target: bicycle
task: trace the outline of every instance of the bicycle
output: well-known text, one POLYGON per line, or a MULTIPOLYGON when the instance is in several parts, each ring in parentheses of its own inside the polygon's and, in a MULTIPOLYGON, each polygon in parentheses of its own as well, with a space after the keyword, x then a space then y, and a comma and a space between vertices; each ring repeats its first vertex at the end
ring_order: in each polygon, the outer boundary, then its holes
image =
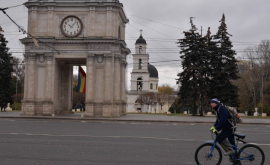
MULTIPOLYGON (((265 160, 265 156, 264 153, 261 148, 253 144, 249 144, 246 142, 242 140, 244 140, 246 136, 238 134, 233 134, 236 138, 236 146, 232 145, 233 149, 234 148, 235 152, 234 154, 229 156, 230 158, 229 157, 230 162, 234 164, 235 165, 263 165, 265 160), (237 149, 238 143, 239 141, 245 144, 241 149, 237 149)), ((195 153, 195 158, 197 165, 208 165, 210 162, 210 165, 219 165, 222 161, 222 152, 223 154, 226 152, 226 148, 224 146, 217 144, 216 137, 213 137, 213 135, 217 136, 219 134, 217 133, 213 134, 212 132, 212 137, 214 141, 208 141, 200 146, 198 148, 195 153)))

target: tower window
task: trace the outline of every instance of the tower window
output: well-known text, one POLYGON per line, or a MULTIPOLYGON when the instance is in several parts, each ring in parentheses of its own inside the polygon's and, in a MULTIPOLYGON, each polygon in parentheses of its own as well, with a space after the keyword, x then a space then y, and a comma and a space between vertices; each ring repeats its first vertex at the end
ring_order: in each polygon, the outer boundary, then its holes
POLYGON ((153 84, 151 82, 150 86, 150 89, 153 89, 153 84))
POLYGON ((156 89, 158 89, 158 84, 156 84, 156 89))
POLYGON ((143 88, 143 82, 142 78, 138 78, 137 81, 137 91, 141 91, 143 88))
POLYGON ((139 49, 139 54, 142 54, 142 46, 140 46, 139 49))
POLYGON ((142 69, 142 61, 143 60, 139 59, 139 69, 142 69))

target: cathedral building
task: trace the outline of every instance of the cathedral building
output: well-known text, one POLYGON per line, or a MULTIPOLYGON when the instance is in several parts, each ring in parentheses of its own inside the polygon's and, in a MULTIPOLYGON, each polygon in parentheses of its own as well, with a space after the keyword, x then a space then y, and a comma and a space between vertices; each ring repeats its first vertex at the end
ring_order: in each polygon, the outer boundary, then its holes
POLYGON ((151 65, 149 62, 149 55, 147 52, 147 43, 142 34, 141 34, 139 38, 137 40, 135 44, 135 54, 131 55, 133 56, 133 69, 131 75, 131 89, 128 93, 127 106, 127 112, 135 112, 139 111, 146 112, 158 112, 160 108, 157 102, 154 102, 151 106, 143 105, 141 103, 140 98, 142 94, 151 92, 156 93, 158 93, 158 88, 159 78, 158 71, 155 66, 151 65))

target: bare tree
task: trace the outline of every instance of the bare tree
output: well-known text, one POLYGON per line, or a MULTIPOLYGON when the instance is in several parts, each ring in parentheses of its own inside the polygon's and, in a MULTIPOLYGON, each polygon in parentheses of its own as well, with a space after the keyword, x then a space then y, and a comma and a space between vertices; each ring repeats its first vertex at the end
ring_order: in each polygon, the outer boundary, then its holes
POLYGON ((12 62, 13 66, 13 70, 16 76, 17 78, 18 76, 18 79, 22 82, 22 86, 24 87, 24 83, 25 71, 25 65, 23 63, 23 59, 15 57, 14 56, 12 62))
POLYGON ((154 93, 146 93, 142 94, 142 96, 139 96, 138 99, 142 101, 144 104, 148 105, 148 108, 147 108, 149 111, 149 106, 153 104, 156 99, 156 97, 154 93))
POLYGON ((244 59, 245 58, 247 57, 252 65, 252 68, 247 69, 246 68, 247 72, 243 72, 246 74, 240 76, 246 81, 247 87, 250 92, 252 99, 253 104, 253 108, 255 108, 256 107, 258 102, 262 100, 260 97, 263 81, 267 80, 270 75, 270 40, 262 40, 260 44, 256 46, 252 47, 248 47, 245 51, 244 59))
POLYGON ((175 95, 169 95, 168 98, 168 104, 170 108, 173 104, 177 104, 179 97, 175 95))
POLYGON ((165 104, 166 103, 167 103, 169 98, 169 94, 165 93, 157 93, 156 95, 156 99, 159 104, 161 107, 161 111, 162 113, 162 108, 165 104))

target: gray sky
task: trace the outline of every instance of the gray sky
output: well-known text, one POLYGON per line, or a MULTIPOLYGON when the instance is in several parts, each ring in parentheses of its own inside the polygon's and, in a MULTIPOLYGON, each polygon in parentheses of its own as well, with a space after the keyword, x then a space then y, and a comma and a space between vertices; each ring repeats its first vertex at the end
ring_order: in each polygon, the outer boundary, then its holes
MULTIPOLYGON (((181 71, 180 62, 155 63, 159 61, 174 60, 179 60, 179 49, 176 43, 178 39, 183 38, 183 30, 187 30, 190 28, 189 17, 195 17, 194 22, 198 29, 203 28, 203 35, 205 35, 209 26, 213 35, 216 33, 223 13, 225 13, 228 32, 233 35, 232 39, 234 47, 238 54, 237 56, 241 58, 244 48, 258 44, 262 40, 270 38, 270 23, 269 19, 270 15, 270 0, 165 0, 120 0, 124 5, 125 11, 130 21, 126 26, 126 42, 133 53, 135 49, 134 44, 140 33, 139 30, 143 28, 143 33, 148 45, 148 52, 150 55, 150 61, 159 71, 160 84, 169 84, 175 87, 175 82, 176 74, 181 71)), ((18 32, 18 28, 12 23, 6 23, 10 22, 4 14, 0 12, 0 24, 5 31, 5 37, 10 41, 8 45, 12 52, 21 51, 23 47, 18 40, 25 36, 18 32)), ((27 17, 27 9, 23 6, 7 10, 7 13, 20 25, 27 29, 27 17)), ((27 0, 0 0, 1 7, 7 7, 24 3, 27 0)), ((132 56, 128 55, 128 62, 132 64, 132 56)), ((128 65, 128 73, 132 72, 132 65, 128 65)), ((22 54, 12 54, 18 57, 22 57, 22 54)), ((130 74, 128 74, 128 84, 130 84, 130 74)))

